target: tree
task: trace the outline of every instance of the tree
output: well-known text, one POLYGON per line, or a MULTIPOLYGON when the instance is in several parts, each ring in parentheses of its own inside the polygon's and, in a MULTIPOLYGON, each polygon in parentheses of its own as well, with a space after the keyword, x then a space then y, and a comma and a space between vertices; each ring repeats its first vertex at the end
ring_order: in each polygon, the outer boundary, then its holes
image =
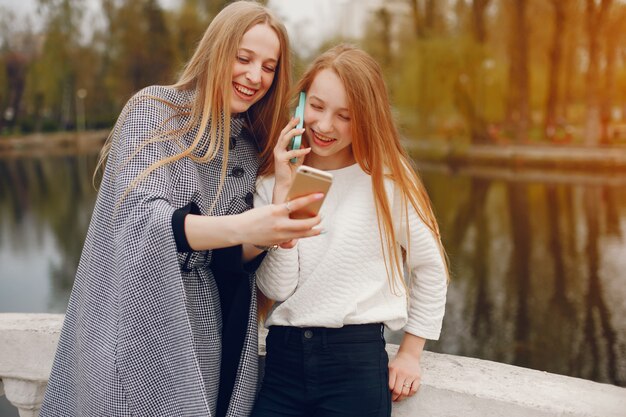
POLYGON ((594 0, 586 0, 586 26, 588 41, 588 56, 589 62, 586 77, 586 103, 585 142, 590 145, 598 145, 600 137, 600 84, 601 32, 605 27, 609 11, 612 4, 612 0, 600 0, 599 4, 594 0))
POLYGON ((472 111, 467 113, 472 115, 469 120, 471 142, 475 144, 489 142, 488 129, 483 110, 485 105, 486 95, 486 83, 485 64, 488 60, 486 49, 487 38, 486 17, 486 10, 489 5, 491 0, 473 0, 471 4, 472 8, 472 32, 476 47, 476 54, 470 70, 474 84, 475 97, 471 102, 473 106, 472 111))
POLYGON ((516 142, 522 142, 528 140, 529 122, 529 67, 528 59, 529 53, 527 40, 528 32, 528 27, 526 15, 527 0, 505 0, 511 22, 509 50, 509 93, 506 105, 507 111, 507 123, 516 142))
POLYGON ((624 39, 624 25, 626 25, 626 6, 620 4, 618 9, 608 17, 608 23, 604 34, 605 54, 606 64, 604 68, 604 83, 600 100, 600 143, 605 144, 611 144, 611 139, 609 136, 609 126, 612 116, 612 106, 615 100, 616 80, 616 63, 618 56, 618 47, 624 39))
POLYGON ((146 86, 154 84, 170 84, 174 81, 173 76, 174 55, 171 36, 165 22, 163 11, 155 0, 124 0, 119 7, 111 11, 112 17, 110 22, 111 44, 110 54, 111 69, 108 75, 108 83, 116 93, 117 99, 124 101, 135 92, 146 86))
POLYGON ((19 124, 23 111, 23 101, 26 84, 27 72, 35 57, 36 51, 36 38, 28 21, 24 26, 17 22, 16 16, 10 11, 1 10, 0 23, 0 133, 5 129, 12 130, 19 124))
POLYGON ((49 117, 63 129, 69 128, 74 122, 74 99, 76 92, 77 62, 81 59, 80 54, 79 40, 82 39, 81 22, 84 16, 84 0, 38 0, 38 12, 44 19, 44 29, 43 33, 44 43, 41 55, 34 70, 39 81, 35 94, 41 94, 45 112, 50 115, 49 117))
POLYGON ((388 69, 390 67, 392 60, 392 34, 391 30, 392 24, 392 16, 388 9, 382 6, 373 13, 372 22, 370 34, 374 36, 368 38, 368 49, 374 58, 375 57, 384 69, 388 69))
POLYGON ((190 59, 195 47, 201 39, 206 28, 209 20, 205 13, 200 12, 196 0, 185 0, 181 5, 180 9, 176 11, 172 19, 174 31, 174 35, 177 55, 177 63, 176 67, 179 67, 190 59))
POLYGON ((557 120, 557 112, 559 101, 559 86, 562 62, 564 43, 564 39, 563 35, 566 23, 565 18, 565 3, 560 0, 550 0, 554 11, 552 45, 549 54, 548 81, 548 91, 546 103, 544 130, 547 137, 551 138, 555 135, 557 120))
POLYGON ((485 44, 487 39, 486 18, 485 14, 487 8, 492 0, 472 0, 472 29, 474 37, 479 44, 485 44))
POLYGON ((446 25, 443 13, 443 7, 445 4, 440 0, 409 0, 411 8, 413 28, 414 33, 417 38, 425 38, 432 37, 435 35, 445 33, 446 29, 446 25))
POLYGON ((564 27, 564 32, 561 36, 564 42, 563 59, 563 80, 562 99, 558 101, 557 115, 562 116, 567 123, 580 123, 575 114, 572 108, 575 103, 583 98, 584 80, 580 57, 585 36, 584 31, 584 2, 580 0, 569 2, 563 2, 566 9, 565 19, 567 23, 564 27))

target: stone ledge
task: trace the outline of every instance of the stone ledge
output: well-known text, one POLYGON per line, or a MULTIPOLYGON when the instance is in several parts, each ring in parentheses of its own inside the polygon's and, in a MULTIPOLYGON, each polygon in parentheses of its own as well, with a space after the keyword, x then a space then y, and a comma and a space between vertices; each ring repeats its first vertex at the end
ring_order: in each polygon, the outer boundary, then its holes
MULTIPOLYGON (((394 404, 393 417, 427 416, 432 417, 494 417, 498 416, 523 417, 571 416, 576 417, 624 417, 626 408, 626 389, 581 379, 552 374, 484 360, 428 352, 424 352, 422 365, 423 373, 423 384, 417 395, 401 403, 394 404)), ((63 316, 46 314, 0 314, 0 396, 4 392, 8 399, 19 408, 21 416, 37 416, 43 397, 44 388, 49 375, 62 324, 63 316)), ((391 356, 395 355, 398 346, 388 344, 387 349, 391 356)), ((264 336, 258 349, 262 357, 265 353, 264 336)))

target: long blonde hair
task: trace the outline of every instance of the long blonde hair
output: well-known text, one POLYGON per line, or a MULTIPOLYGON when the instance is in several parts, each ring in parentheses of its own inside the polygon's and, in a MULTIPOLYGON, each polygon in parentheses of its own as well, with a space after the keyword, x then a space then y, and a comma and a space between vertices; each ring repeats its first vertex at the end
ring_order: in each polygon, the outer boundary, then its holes
MULTIPOLYGON (((180 153, 166 157, 152 164, 133 180, 123 197, 136 185, 153 171, 165 165, 187 157, 197 162, 211 161, 221 149, 229 149, 231 112, 230 105, 233 64, 242 38, 249 29, 258 24, 266 24, 275 31, 280 43, 280 54, 272 84, 266 94, 247 111, 251 129, 260 149, 261 162, 270 158, 272 153, 271 138, 277 137, 280 131, 289 119, 286 102, 291 83, 291 69, 288 34, 284 26, 269 9, 254 1, 237 1, 225 7, 213 20, 205 32, 192 57, 186 65, 179 79, 172 87, 179 90, 195 90, 195 98, 189 105, 180 106, 157 97, 147 96, 141 98, 158 100, 176 110, 176 117, 187 117, 188 121, 178 130, 154 134, 153 138, 139 146, 129 160, 149 143, 174 138, 182 149, 180 153), (191 145, 184 147, 180 138, 197 127, 198 131, 191 145), (209 131, 208 140, 202 140, 207 127, 209 131)), ((116 124, 103 148, 96 172, 106 160, 116 133, 123 123, 123 114, 116 124)), ((228 161, 228 152, 224 152, 218 190, 222 188, 228 161)))
MULTIPOLYGON (((437 240, 442 257, 446 263, 445 251, 441 242, 439 229, 428 195, 422 182, 413 168, 411 161, 401 144, 399 134, 392 116, 390 102, 380 66, 370 55, 359 48, 341 43, 316 58, 308 68, 297 85, 295 91, 308 91, 318 73, 323 70, 330 69, 341 79, 346 92, 351 120, 352 148, 355 159, 363 170, 371 176, 381 242, 390 287, 395 294, 398 281, 404 287, 402 251, 396 249, 396 234, 393 226, 392 203, 388 200, 384 185, 385 178, 390 178, 400 191, 402 217, 396 221, 408 221, 408 203, 412 206, 437 240)), ((261 319, 266 315, 269 305, 262 297, 259 304, 261 319)), ((261 168, 261 173, 271 172, 274 165, 267 160, 261 168)), ((405 228, 408 242, 408 223, 405 228)), ((410 252, 410 246, 405 249, 410 252)))

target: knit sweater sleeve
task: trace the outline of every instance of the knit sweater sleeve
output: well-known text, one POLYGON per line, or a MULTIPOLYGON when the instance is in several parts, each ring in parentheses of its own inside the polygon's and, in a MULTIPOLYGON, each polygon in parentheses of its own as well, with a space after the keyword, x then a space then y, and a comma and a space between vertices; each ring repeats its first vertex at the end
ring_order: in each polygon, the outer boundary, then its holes
POLYGON ((408 321, 404 328, 405 332, 427 339, 435 340, 439 339, 445 308, 447 288, 447 276, 445 263, 436 238, 433 233, 421 219, 410 203, 405 211, 401 205, 400 191, 396 189, 394 193, 394 210, 399 209, 401 222, 397 235, 400 245, 407 251, 406 266, 410 276, 408 281, 409 301, 408 321))
MULTIPOLYGON (((263 261, 256 272, 256 281, 259 288, 263 294, 272 300, 280 302, 284 301, 293 294, 298 284, 299 273, 298 252, 298 244, 294 248, 288 249, 277 248, 277 250, 268 252, 263 261)), ((254 201, 254 206, 258 207, 270 204, 272 199, 274 181, 272 177, 261 177, 257 182, 256 191, 254 201)))

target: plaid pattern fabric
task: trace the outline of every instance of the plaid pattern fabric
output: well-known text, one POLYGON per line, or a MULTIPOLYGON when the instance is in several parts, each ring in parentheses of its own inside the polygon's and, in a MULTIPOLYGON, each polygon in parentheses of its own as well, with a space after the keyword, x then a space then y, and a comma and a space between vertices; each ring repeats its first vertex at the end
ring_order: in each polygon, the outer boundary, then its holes
MULTIPOLYGON (((155 162, 180 150, 181 144, 171 140, 147 141, 158 129, 179 129, 185 119, 173 118, 174 108, 148 96, 160 98, 176 105, 184 105, 192 101, 195 93, 154 86, 140 91, 127 104, 114 131, 114 139, 79 265, 43 406, 40 416, 213 416, 219 387, 222 320, 217 289, 209 264, 213 252, 177 253, 171 224, 173 211, 195 201, 203 214, 207 214, 216 196, 223 153, 207 164, 198 164, 187 158, 157 169, 139 183, 122 199, 133 179, 155 162)), ((249 209, 258 167, 257 149, 253 139, 242 129, 243 119, 234 119, 231 126, 234 144, 229 151, 228 173, 212 215, 236 214, 249 209)), ((256 394, 258 357, 255 282, 251 274, 250 287, 252 294, 247 333, 227 416, 237 417, 248 416, 256 394)), ((181 139, 188 144, 195 136, 197 129, 181 139)))

